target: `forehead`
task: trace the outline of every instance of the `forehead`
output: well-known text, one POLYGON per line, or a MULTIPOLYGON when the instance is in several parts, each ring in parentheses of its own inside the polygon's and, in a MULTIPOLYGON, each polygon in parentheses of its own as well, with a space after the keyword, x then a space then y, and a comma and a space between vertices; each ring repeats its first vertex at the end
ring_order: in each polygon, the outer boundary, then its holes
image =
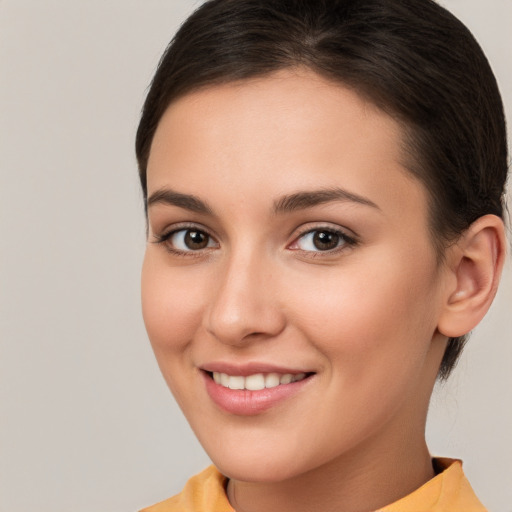
POLYGON ((422 196, 423 188, 402 165, 402 129, 397 121, 351 90, 328 81, 308 70, 283 70, 270 76, 212 87, 191 93, 171 104, 160 121, 153 140, 148 165, 148 194, 166 186, 186 188, 186 192, 201 190, 205 182, 223 184, 226 192, 236 191, 239 197, 254 199, 254 191, 259 190, 261 198, 290 193, 293 189, 342 187, 381 201, 383 194, 387 201, 403 201, 412 196, 404 188, 413 187, 417 196, 422 196))

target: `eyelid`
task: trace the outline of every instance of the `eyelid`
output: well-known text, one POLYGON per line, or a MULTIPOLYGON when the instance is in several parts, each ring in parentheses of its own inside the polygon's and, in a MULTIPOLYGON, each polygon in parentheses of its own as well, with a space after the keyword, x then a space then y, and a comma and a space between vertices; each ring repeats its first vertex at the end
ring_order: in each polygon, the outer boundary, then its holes
POLYGON ((326 223, 314 225, 309 224, 298 229, 300 231, 294 235, 293 240, 287 247, 288 249, 310 254, 315 256, 324 254, 325 256, 332 255, 338 252, 346 250, 348 248, 356 246, 359 242, 359 238, 353 231, 338 225, 326 223), (344 243, 332 249, 324 250, 316 250, 316 251, 297 248, 292 248, 302 237, 315 232, 321 232, 323 231, 339 235, 344 243))
POLYGON ((218 238, 213 235, 209 229, 200 224, 191 222, 180 222, 167 227, 159 233, 151 233, 154 239, 151 243, 164 245, 168 251, 175 255, 183 256, 196 257, 215 248, 213 247, 206 247, 202 249, 194 250, 181 250, 171 246, 167 243, 173 235, 181 231, 194 230, 199 231, 205 234, 219 246, 218 238))
POLYGON ((217 238, 212 234, 210 229, 199 223, 193 222, 185 221, 168 225, 160 230, 154 230, 152 233, 153 239, 154 237, 157 242, 163 238, 167 238, 174 233, 183 230, 187 230, 187 229, 200 231, 205 233, 215 239, 217 238))

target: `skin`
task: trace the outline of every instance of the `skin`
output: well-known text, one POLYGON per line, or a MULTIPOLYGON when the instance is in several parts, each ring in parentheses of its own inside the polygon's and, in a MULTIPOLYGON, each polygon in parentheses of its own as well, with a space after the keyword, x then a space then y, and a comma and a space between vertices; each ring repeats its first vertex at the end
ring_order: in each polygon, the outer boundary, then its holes
POLYGON ((148 167, 148 244, 142 272, 142 299, 145 324, 162 373, 202 445, 219 469, 230 478, 228 494, 237 511, 340 510, 355 512, 376 510, 408 494, 434 476, 424 434, 428 404, 447 339, 438 329, 440 318, 448 324, 445 299, 458 285, 451 266, 439 266, 428 227, 428 197, 424 187, 405 170, 401 150, 401 129, 397 122, 353 92, 304 70, 288 70, 263 78, 192 92, 171 105, 159 123, 152 145, 148 167), (237 416, 221 410, 207 395, 200 368, 213 360, 233 363, 264 362, 316 372, 300 392, 257 416, 237 416), (285 195, 340 189, 365 200, 357 201, 351 196, 277 212, 276 207, 285 195), (207 248, 178 254, 179 236, 158 244, 156 238, 185 225, 211 235, 207 248), (315 229, 339 230, 358 241, 352 245, 343 241, 332 251, 318 251, 303 234, 315 229), (193 212, 189 203, 162 200, 168 190, 195 197, 209 208, 193 212))

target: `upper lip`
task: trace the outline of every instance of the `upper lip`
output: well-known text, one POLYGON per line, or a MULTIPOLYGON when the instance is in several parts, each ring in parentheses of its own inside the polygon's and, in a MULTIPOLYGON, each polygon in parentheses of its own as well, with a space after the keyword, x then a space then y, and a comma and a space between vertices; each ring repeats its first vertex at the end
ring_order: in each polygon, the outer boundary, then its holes
POLYGON ((258 362, 250 362, 242 364, 237 364, 225 362, 212 362, 200 366, 200 369, 207 372, 214 372, 223 373, 234 376, 247 376, 260 373, 268 374, 269 373, 288 374, 313 373, 309 370, 282 366, 270 363, 258 362))

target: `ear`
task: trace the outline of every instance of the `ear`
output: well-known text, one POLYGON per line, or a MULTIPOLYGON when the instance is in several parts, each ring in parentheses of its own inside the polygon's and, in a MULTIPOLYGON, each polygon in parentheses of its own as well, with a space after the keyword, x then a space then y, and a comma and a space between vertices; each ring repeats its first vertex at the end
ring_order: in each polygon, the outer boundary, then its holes
POLYGON ((442 309, 438 324, 438 331, 448 337, 459 337, 471 331, 482 319, 487 312, 493 300, 497 290, 506 254, 506 241, 504 225, 502 219, 493 215, 486 215, 476 220, 456 243, 447 250, 446 261, 449 277, 442 309))

